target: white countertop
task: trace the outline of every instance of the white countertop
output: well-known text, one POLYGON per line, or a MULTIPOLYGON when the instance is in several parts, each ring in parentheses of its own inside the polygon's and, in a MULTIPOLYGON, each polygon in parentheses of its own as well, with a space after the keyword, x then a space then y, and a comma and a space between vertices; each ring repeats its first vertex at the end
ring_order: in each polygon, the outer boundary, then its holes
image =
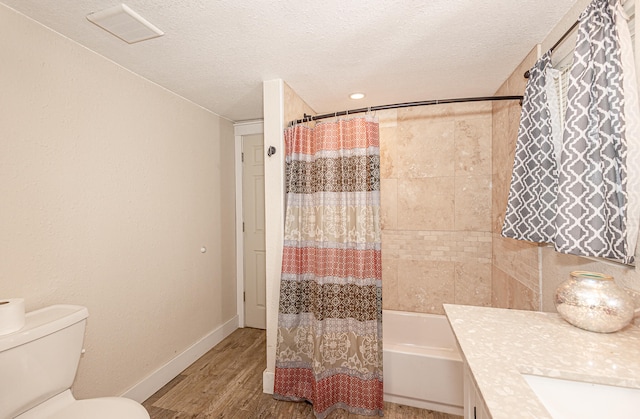
POLYGON ((491 414, 494 419, 533 418, 551 418, 521 374, 529 374, 627 387, 640 388, 640 327, 631 325, 618 332, 605 334, 586 331, 570 325, 555 313, 550 313, 446 304, 444 308, 465 359, 475 379, 479 390, 491 414))

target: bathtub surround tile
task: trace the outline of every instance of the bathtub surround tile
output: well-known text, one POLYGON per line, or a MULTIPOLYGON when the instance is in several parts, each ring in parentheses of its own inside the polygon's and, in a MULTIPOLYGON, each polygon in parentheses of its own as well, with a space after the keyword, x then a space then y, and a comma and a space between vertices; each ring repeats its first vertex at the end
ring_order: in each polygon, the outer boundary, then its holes
MULTIPOLYGON (((507 138, 509 119, 509 104, 505 101, 498 101, 493 104, 492 125, 492 173, 495 174, 503 171, 509 164, 508 160, 509 154, 509 141, 507 138)), ((502 93, 496 93, 499 95, 502 93)))
POLYGON ((492 267, 492 284, 491 299, 493 307, 535 311, 539 309, 540 300, 538 292, 528 287, 524 284, 495 266, 492 267))
POLYGON ((508 107, 508 114, 509 122, 507 128, 507 135, 508 145, 507 149, 509 152, 508 156, 509 158, 508 163, 512 163, 514 159, 515 154, 515 150, 517 139, 520 121, 521 113, 522 109, 520 105, 516 103, 511 103, 508 107))
POLYGON ((491 228, 493 232, 499 234, 501 233, 506 211, 510 182, 510 175, 506 176, 503 174, 494 174, 492 177, 492 207, 491 228))
POLYGON ((455 303, 467 305, 491 306, 491 278, 492 270, 490 262, 481 263, 477 262, 459 262, 455 264, 455 303))
POLYGON ((518 133, 521 113, 521 106, 516 103, 510 103, 508 106, 508 121, 505 140, 506 140, 506 160, 505 164, 508 171, 511 172, 512 170, 518 133))
POLYGON ((514 309, 535 311, 539 309, 539 293, 526 286, 516 279, 513 278, 509 283, 509 307, 514 309))
POLYGON ((383 309, 398 310, 399 305, 398 292, 398 260, 393 258, 386 258, 383 250, 382 263, 382 293, 383 309))
POLYGON ((387 110, 381 110, 373 112, 373 116, 378 119, 380 129, 381 128, 395 128, 397 125, 397 115, 398 109, 389 109, 387 110))
POLYGON ((380 221, 382 230, 393 230, 397 228, 397 179, 381 179, 381 196, 384 196, 384 199, 381 199, 380 221))
POLYGON ((396 147, 397 151, 395 170, 398 178, 405 179, 450 176, 454 176, 454 153, 455 149, 454 138, 454 131, 455 125, 454 121, 441 122, 422 120, 415 120, 408 124, 402 120, 398 124, 397 143, 396 147))
POLYGON ((382 255, 383 259, 387 259, 391 258, 394 259, 399 256, 399 250, 401 245, 401 241, 402 234, 393 234, 398 232, 383 229, 381 233, 382 241, 381 245, 382 255))
POLYGON ((484 175, 482 176, 460 176, 455 178, 455 194, 454 198, 455 204, 455 219, 454 223, 456 231, 477 231, 490 232, 491 228, 491 175, 484 175))
POLYGON ((439 105, 433 105, 418 107, 414 107, 398 109, 397 117, 398 123, 406 123, 410 124, 416 122, 433 122, 452 121, 455 117, 455 110, 456 106, 451 104, 443 104, 439 105))
POLYGON ((483 118, 487 115, 491 113, 492 109, 492 102, 488 101, 483 102, 466 102, 455 104, 447 104, 452 108, 452 112, 456 119, 457 120, 471 120, 479 118, 483 118))
POLYGON ((487 175, 491 173, 491 157, 492 153, 491 146, 492 124, 491 115, 488 114, 478 119, 458 120, 455 123, 455 175, 487 175))
POLYGON ((493 262, 495 266, 510 276, 517 279, 529 288, 533 290, 539 291, 538 245, 534 243, 506 238, 496 235, 493 236, 493 262))
POLYGON ((398 165, 397 146, 397 130, 395 126, 389 127, 380 127, 379 131, 380 145, 380 173, 381 179, 397 178, 396 167, 398 165))
MULTIPOLYGON (((390 199, 395 200, 396 220, 395 230, 391 231, 392 221, 387 218, 383 230, 383 250, 386 256, 398 260, 398 285, 401 289, 403 263, 413 264, 424 261, 454 263, 455 271, 454 297, 468 302, 477 291, 479 300, 470 304, 486 305, 487 296, 482 294, 484 281, 479 289, 467 288, 468 282, 462 279, 470 270, 468 263, 494 264, 499 276, 491 285, 490 302, 494 299, 505 306, 533 307, 539 299, 537 246, 526 243, 508 243, 499 235, 504 217, 521 108, 515 101, 439 105, 401 109, 395 113, 396 132, 387 134, 390 139, 395 133, 396 148, 386 153, 393 162, 386 169, 385 175, 398 180, 396 185, 397 197, 390 193, 390 199), (420 182, 426 178, 438 179, 433 182, 420 182), (501 290, 494 289, 499 283, 501 290)), ((536 61, 537 51, 535 47, 496 94, 501 95, 523 94, 526 81, 521 74, 536 61)), ((387 204, 387 213, 392 214, 393 204, 387 204)), ((489 277, 494 276, 492 267, 489 277)))
POLYGON ((468 119, 473 119, 480 118, 491 112, 492 108, 491 102, 464 102, 466 103, 442 104, 408 108, 398 109, 398 122, 405 122, 420 121, 424 120, 434 122, 468 119))
POLYGON ((511 278, 509 276, 494 265, 492 265, 491 306, 497 308, 509 308, 509 283, 511 278))
MULTIPOLYGON (((510 174, 512 169, 518 130, 520 121, 521 105, 516 101, 495 101, 493 105, 492 157, 493 173, 502 173, 506 172, 510 174)), ((532 67, 535 63, 537 59, 537 48, 533 48, 527 56, 514 71, 504 84, 497 90, 496 95, 523 95, 526 85, 527 79, 523 77, 524 72, 532 67)))
MULTIPOLYGON (((380 118, 381 128, 381 198, 382 232, 384 308, 441 313, 441 304, 445 302, 464 301, 470 304, 487 305, 490 300, 492 249, 492 168, 493 102, 449 104, 399 109, 380 118), (404 275, 421 265, 426 273, 435 266, 446 266, 447 289, 443 289, 440 283, 430 283, 426 274, 408 279, 404 275), (477 268, 482 279, 475 283, 467 280, 477 268), (411 292, 407 292, 408 281, 412 281, 411 292)), ((508 112, 505 104, 504 119, 508 120, 508 112)))
POLYGON ((383 230, 382 235, 382 248, 383 258, 392 258, 409 263, 413 261, 439 261, 491 263, 491 233, 485 232, 428 231, 401 231, 383 230))
MULTIPOLYGON (((515 138, 511 142, 508 137, 509 113, 509 103, 505 102, 495 102, 493 115, 492 158, 492 231, 496 233, 500 233, 504 219, 513 164, 513 159, 515 151, 515 138)), ((506 96, 506 92, 498 91, 497 94, 506 96)), ((502 89, 506 90, 504 84, 502 89)))
POLYGON ((409 263, 399 263, 398 268, 398 294, 400 309, 405 311, 422 312, 437 314, 444 314, 442 303, 454 301, 454 262, 413 261, 409 263))
POLYGON ((398 179, 398 229, 405 230, 453 230, 454 222, 454 177, 434 177, 436 178, 413 179, 398 179))
POLYGON ((286 105, 284 108, 285 113, 283 122, 286 124, 295 119, 299 119, 301 115, 307 114, 312 115, 317 113, 301 98, 297 94, 287 83, 283 83, 283 88, 284 102, 286 105))
MULTIPOLYGON (((538 309, 540 302, 539 267, 539 254, 537 244, 503 238, 500 234, 503 224, 512 172, 517 136, 520 121, 521 105, 516 101, 493 102, 492 121, 492 182, 491 205, 492 257, 492 275, 491 298, 493 307, 532 309, 538 309)), ((527 80, 523 76, 524 72, 533 66, 538 56, 537 46, 526 57, 497 91, 495 95, 523 95, 527 80)))

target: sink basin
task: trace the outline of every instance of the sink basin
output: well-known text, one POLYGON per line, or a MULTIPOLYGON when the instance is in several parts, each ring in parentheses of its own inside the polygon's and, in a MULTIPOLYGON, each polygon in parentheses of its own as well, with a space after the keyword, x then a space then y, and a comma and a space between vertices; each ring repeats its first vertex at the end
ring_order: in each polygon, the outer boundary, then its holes
POLYGON ((640 389, 621 387, 577 381, 573 381, 536 375, 522 374, 525 379, 553 419, 589 419, 614 418, 619 419, 640 417, 640 389))

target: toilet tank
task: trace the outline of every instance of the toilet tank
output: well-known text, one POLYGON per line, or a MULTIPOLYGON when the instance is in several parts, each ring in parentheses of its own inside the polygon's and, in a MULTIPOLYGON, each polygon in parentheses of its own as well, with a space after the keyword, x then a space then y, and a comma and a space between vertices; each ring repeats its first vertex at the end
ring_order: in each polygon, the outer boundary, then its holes
POLYGON ((27 313, 24 327, 17 332, 0 336, 0 418, 11 418, 70 388, 75 378, 83 343, 84 332, 88 311, 86 307, 71 305, 54 305, 27 313))

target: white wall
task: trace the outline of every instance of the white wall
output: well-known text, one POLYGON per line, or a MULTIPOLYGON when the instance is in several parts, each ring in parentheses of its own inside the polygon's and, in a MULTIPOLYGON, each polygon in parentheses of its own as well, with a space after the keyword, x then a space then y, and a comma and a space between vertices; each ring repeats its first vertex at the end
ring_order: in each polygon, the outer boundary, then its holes
POLYGON ((267 393, 273 393, 275 365, 280 283, 284 228, 285 204, 285 149, 283 132, 289 121, 300 118, 304 113, 315 114, 316 112, 303 101, 295 91, 280 79, 276 79, 263 82, 264 130, 265 150, 270 146, 275 146, 277 151, 275 155, 265 160, 265 216, 268 221, 266 225, 266 252, 267 320, 267 366, 263 375, 263 391, 267 393))
POLYGON ((283 80, 278 79, 263 82, 264 118, 264 138, 265 150, 270 146, 276 147, 276 154, 270 158, 265 159, 265 217, 267 221, 265 231, 266 257, 266 310, 267 332, 267 366, 263 374, 263 391, 267 393, 273 393, 273 389, 275 366, 275 358, 280 281, 284 227, 284 203, 285 195, 284 182, 285 176, 284 171, 285 153, 283 133, 284 107, 283 80))
MULTIPOLYGON (((233 132, 232 123, 130 72, 0 4, 0 226, 0 298, 25 297, 28 311, 55 303, 85 304, 90 312, 85 341, 86 352, 81 361, 74 391, 80 398, 123 393, 236 315, 233 132)), ((122 48, 133 48, 123 42, 122 48)))

